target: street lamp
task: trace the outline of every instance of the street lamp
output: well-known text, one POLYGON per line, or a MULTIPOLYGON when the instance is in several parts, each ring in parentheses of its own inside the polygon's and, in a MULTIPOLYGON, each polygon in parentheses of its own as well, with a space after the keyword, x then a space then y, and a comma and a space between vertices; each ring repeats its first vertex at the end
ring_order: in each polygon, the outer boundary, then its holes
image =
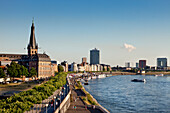
POLYGON ((67 83, 67 94, 69 90, 69 88, 68 90, 69 86, 67 83))
POLYGON ((60 94, 60 105, 61 103, 61 97, 62 93, 61 90, 59 96, 60 94))
POLYGON ((54 96, 54 112, 55 110, 55 105, 56 107, 55 102, 56 96, 54 96))
POLYGON ((66 88, 64 86, 64 99, 65 97, 65 90, 66 88))
POLYGON ((47 113, 47 110, 48 104, 46 104, 46 113, 47 113))

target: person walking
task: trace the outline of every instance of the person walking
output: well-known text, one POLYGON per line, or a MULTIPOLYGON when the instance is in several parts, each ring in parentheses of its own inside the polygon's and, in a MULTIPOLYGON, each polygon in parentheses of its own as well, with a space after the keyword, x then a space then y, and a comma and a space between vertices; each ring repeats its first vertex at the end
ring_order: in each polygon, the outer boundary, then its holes
POLYGON ((85 106, 86 111, 87 110, 87 106, 85 106))

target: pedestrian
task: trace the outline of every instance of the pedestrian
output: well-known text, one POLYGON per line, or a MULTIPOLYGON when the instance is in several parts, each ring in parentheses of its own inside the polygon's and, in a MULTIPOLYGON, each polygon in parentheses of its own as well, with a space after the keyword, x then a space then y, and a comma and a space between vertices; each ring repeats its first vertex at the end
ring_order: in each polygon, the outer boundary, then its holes
POLYGON ((51 101, 51 106, 53 106, 54 100, 51 101))
POLYGON ((87 110, 87 106, 85 106, 86 111, 87 110))
POLYGON ((95 109, 95 105, 93 105, 93 109, 95 109))
POLYGON ((73 107, 76 109, 76 106, 73 107))

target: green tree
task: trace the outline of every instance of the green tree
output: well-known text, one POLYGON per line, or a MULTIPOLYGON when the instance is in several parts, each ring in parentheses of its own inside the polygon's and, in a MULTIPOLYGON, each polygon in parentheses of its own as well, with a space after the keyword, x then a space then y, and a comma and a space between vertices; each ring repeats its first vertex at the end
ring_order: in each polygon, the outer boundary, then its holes
POLYGON ((107 71, 111 71, 110 70, 107 66, 107 71))
POLYGON ((14 81, 14 77, 18 77, 18 70, 19 66, 14 62, 11 62, 10 67, 9 65, 7 71, 8 75, 10 75, 11 78, 12 76, 14 81))
POLYGON ((5 78, 6 76, 4 71, 0 66, 0 78, 5 78))
POLYGON ((62 66, 60 64, 58 67, 58 72, 63 72, 64 70, 62 66))
POLYGON ((33 66, 30 71, 31 78, 32 77, 36 77, 37 76, 37 72, 35 68, 33 66))
POLYGON ((104 67, 103 66, 103 71, 106 71, 104 67))
POLYGON ((22 65, 22 66, 14 62, 10 62, 12 63, 8 66, 7 65, 7 70, 8 76, 9 74, 11 78, 12 76, 14 80, 14 77, 20 77, 20 78, 24 76, 24 75, 27 76, 28 75, 28 71, 27 68, 22 65))
POLYGON ((22 77, 23 79, 25 74, 26 77, 27 76, 29 75, 28 70, 27 68, 22 65, 20 68, 22 77))

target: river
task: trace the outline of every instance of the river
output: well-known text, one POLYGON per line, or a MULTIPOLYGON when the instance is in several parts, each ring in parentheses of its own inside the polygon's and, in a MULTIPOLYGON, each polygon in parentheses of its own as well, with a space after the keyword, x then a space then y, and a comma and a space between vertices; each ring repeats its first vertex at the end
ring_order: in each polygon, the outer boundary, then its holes
POLYGON ((170 113, 170 76, 158 77, 146 75, 147 76, 141 75, 117 75, 119 76, 114 76, 105 78, 89 80, 89 85, 84 86, 87 91, 104 107, 112 113, 163 113, 170 113), (139 79, 146 79, 146 83, 140 82, 131 82, 131 80, 136 78, 139 79))

